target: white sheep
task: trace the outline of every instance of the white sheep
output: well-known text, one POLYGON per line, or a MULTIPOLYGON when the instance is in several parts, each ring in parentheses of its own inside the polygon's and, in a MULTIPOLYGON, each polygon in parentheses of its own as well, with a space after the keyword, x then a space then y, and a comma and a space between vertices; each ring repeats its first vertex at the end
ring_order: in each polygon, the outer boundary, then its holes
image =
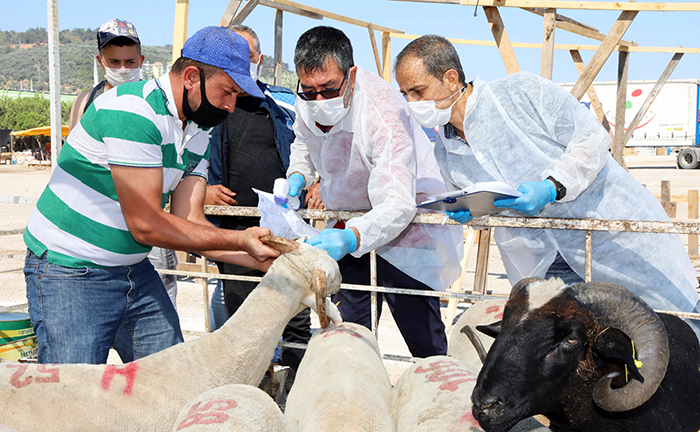
POLYGON ((305 307, 310 306, 324 316, 324 309, 335 323, 341 321, 337 308, 325 298, 325 280, 330 292, 338 291, 341 277, 337 264, 325 251, 284 239, 268 238, 265 242, 284 253, 275 261, 259 285, 249 296, 234 316, 218 331, 124 365, 99 365, 65 364, 60 365, 0 364, 0 406, 6 407, 0 412, 0 423, 21 431, 163 431, 171 429, 181 408, 191 399, 207 390, 229 384, 258 384, 267 368, 275 347, 287 322, 305 307), (312 289, 312 285, 321 287, 324 292, 317 294, 312 289), (316 297, 323 300, 316 306, 316 297))
MULTIPOLYGON (((447 356, 459 359, 465 363, 466 367, 473 371, 480 371, 482 363, 474 346, 465 334, 461 331, 465 325, 469 325, 475 331, 477 325, 488 325, 503 319, 503 311, 506 303, 506 299, 495 299, 493 300, 485 300, 477 302, 469 307, 460 317, 454 326, 448 344, 447 356)), ((494 339, 479 332, 475 332, 487 352, 490 347, 493 343, 494 339)))
MULTIPOLYGON (((472 414, 471 396, 476 383, 479 370, 473 370, 462 360, 446 356, 433 356, 417 362, 403 373, 393 388, 391 400, 391 411, 398 432, 433 432, 456 431, 474 432, 483 430, 472 414)), ((550 431, 532 418, 529 418, 515 425, 511 432, 541 432, 550 431)))
POLYGON ((208 390, 190 401, 183 407, 173 427, 171 432, 222 432, 226 431, 247 432, 288 432, 292 431, 280 409, 268 394, 253 386, 238 384, 233 384, 208 390))
POLYGON ((381 358, 375 337, 367 328, 356 324, 344 323, 316 332, 310 340, 306 353, 298 369, 295 382, 288 396, 285 413, 291 425, 301 432, 307 431, 312 432, 331 430, 335 432, 348 432, 367 431, 378 432, 395 430, 389 407, 391 391, 391 383, 381 358))

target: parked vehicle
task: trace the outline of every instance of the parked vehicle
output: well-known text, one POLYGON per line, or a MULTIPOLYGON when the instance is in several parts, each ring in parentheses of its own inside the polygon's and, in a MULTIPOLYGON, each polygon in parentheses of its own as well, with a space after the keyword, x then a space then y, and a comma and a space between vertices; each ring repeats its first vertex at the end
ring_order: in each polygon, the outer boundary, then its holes
MULTIPOLYGON (((636 128, 626 147, 662 147, 673 148, 677 153, 677 166, 683 169, 694 169, 700 167, 700 80, 676 79, 667 81, 636 128)), ((637 81, 628 81, 626 105, 625 126, 629 125, 653 88, 656 82, 652 80, 641 80, 637 81)), ((616 116, 616 104, 617 84, 614 80, 592 83, 611 127, 613 129, 616 116)), ((590 101, 585 94, 580 102, 593 111, 590 101)), ((565 83, 561 85, 569 90, 573 87, 573 83, 565 83)))

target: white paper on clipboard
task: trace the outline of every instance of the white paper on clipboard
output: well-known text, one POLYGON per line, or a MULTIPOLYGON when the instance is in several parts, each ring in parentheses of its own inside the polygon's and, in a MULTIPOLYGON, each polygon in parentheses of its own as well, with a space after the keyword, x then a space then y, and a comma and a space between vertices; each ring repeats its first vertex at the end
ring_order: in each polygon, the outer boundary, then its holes
POLYGON ((469 210, 473 217, 479 217, 500 212, 506 210, 496 207, 493 203, 497 200, 511 198, 516 198, 523 195, 508 184, 500 182, 478 182, 468 187, 458 191, 454 191, 430 197, 424 202, 416 207, 444 211, 460 211, 469 210))
POLYGON ((259 202, 257 207, 261 214, 260 226, 268 228, 272 231, 275 236, 294 239, 306 236, 312 237, 320 233, 319 231, 308 224, 292 209, 283 207, 275 203, 273 194, 264 192, 253 188, 253 191, 259 196, 259 202))

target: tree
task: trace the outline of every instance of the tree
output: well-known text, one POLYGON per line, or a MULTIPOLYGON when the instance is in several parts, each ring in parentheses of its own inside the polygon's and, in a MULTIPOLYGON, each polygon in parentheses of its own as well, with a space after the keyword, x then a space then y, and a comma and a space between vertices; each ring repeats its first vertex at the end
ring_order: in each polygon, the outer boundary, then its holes
MULTIPOLYGON (((34 97, 25 97, 13 98, 6 96, 0 97, 0 129, 6 129, 21 130, 50 125, 50 101, 36 94, 34 97)), ((61 107, 62 124, 68 124, 71 102, 62 102, 61 107)))

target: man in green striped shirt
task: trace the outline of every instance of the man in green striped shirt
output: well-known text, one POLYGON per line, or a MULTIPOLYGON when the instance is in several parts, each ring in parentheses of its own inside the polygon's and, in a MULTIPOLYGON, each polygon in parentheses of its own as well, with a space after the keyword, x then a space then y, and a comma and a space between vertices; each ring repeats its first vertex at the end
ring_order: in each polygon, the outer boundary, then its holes
POLYGON ((67 138, 50 181, 29 220, 24 236, 28 249, 25 267, 30 313, 39 344, 39 363, 104 363, 112 345, 125 363, 182 342, 178 316, 156 272, 146 258, 152 246, 198 252, 210 258, 266 271, 278 253, 260 242, 259 237, 271 234, 268 229, 256 227, 242 232, 217 229, 207 222, 203 213, 209 152, 208 129, 223 121, 235 106, 237 95, 242 91, 260 99, 264 96, 249 75, 249 48, 244 38, 221 27, 206 27, 189 38, 169 74, 154 80, 123 84, 96 99, 67 138), (163 209, 169 196, 171 200, 170 214, 163 209))

